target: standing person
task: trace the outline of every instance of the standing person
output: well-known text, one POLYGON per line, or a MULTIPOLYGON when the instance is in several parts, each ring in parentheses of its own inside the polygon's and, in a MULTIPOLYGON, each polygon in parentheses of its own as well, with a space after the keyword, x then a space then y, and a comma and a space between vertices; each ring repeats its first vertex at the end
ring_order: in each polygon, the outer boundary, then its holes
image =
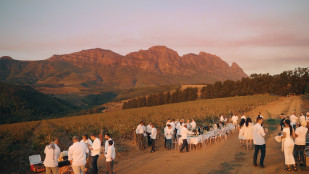
POLYGON ((243 113, 241 115, 241 119, 246 119, 246 117, 243 113))
POLYGON ((241 146, 241 148, 245 147, 245 141, 246 143, 244 135, 245 127, 245 121, 246 123, 245 119, 241 119, 240 123, 239 124, 239 138, 241 146))
POLYGON ((235 126, 235 130, 237 128, 238 116, 237 116, 234 114, 233 113, 232 120, 231 118, 233 125, 235 126))
POLYGON ((247 150, 252 149, 253 133, 252 134, 253 128, 253 126, 251 118, 247 118, 246 121, 244 128, 245 128, 244 133, 244 137, 246 141, 246 144, 247 150))
POLYGON ((254 166, 257 166, 257 158, 259 151, 261 151, 260 164, 259 164, 261 168, 264 168, 264 160, 266 152, 265 136, 268 131, 266 128, 264 132, 264 130, 262 126, 261 125, 263 122, 263 118, 259 117, 257 118, 257 122, 253 127, 253 142, 255 146, 255 150, 253 158, 253 162, 254 166))
POLYGON ((153 122, 149 121, 149 125, 148 123, 146 130, 147 128, 147 136, 148 142, 148 146, 151 146, 151 136, 150 138, 152 127, 152 123, 153 122))
POLYGON ((101 143, 100 139, 95 136, 95 134, 93 134, 92 133, 91 138, 93 141, 93 143, 91 147, 89 148, 91 151, 92 161, 91 159, 92 165, 92 172, 93 174, 97 174, 98 173, 97 160, 100 154, 101 147, 101 143))
POLYGON ((284 113, 281 113, 280 117, 281 119, 280 123, 281 131, 282 131, 285 125, 284 124, 284 120, 286 119, 284 113))
POLYGON ((72 168, 74 172, 74 174, 83 174, 84 172, 86 161, 86 147, 84 143, 79 142, 79 138, 77 136, 73 136, 72 141, 73 139, 73 145, 70 146, 68 152, 68 159, 70 162, 72 166, 72 168))
POLYGON ((189 152, 188 144, 187 139, 189 132, 187 128, 187 126, 185 123, 184 125, 181 129, 181 136, 182 142, 183 140, 182 146, 180 150, 180 152, 184 152, 183 151, 186 146, 186 151, 189 152))
POLYGON ((86 150, 87 148, 86 155, 86 159, 85 172, 88 172, 89 169, 91 164, 90 163, 91 159, 90 161, 91 154, 91 150, 90 152, 89 147, 93 146, 92 145, 92 141, 89 139, 87 134, 85 134, 82 136, 82 140, 79 142, 85 143, 86 147, 87 147, 86 150))
POLYGON ((300 127, 296 128, 295 135, 296 139, 295 137, 294 155, 294 157, 296 161, 296 165, 298 163, 300 163, 300 166, 305 166, 304 153, 304 152, 306 145, 306 135, 308 131, 307 124, 308 123, 304 120, 303 120, 300 127), (300 157, 300 162, 299 160, 300 157))
POLYGON ((143 144, 142 145, 144 136, 144 131, 143 127, 144 123, 141 121, 139 125, 137 126, 136 131, 137 138, 137 142, 139 149, 139 150, 143 150, 144 149, 144 145, 143 144))
POLYGON ((299 119, 300 124, 302 121, 306 121, 306 117, 303 112, 302 112, 299 119))
POLYGON ((152 128, 151 137, 152 146, 151 153, 155 152, 155 142, 157 134, 157 129, 155 128, 155 124, 152 124, 152 128))
POLYGON ((172 148, 172 139, 174 131, 173 130, 171 125, 167 125, 167 129, 165 129, 164 133, 166 138, 167 148, 169 150, 173 149, 172 148))
POLYGON ((190 125, 192 129, 192 130, 196 129, 196 123, 194 118, 192 118, 192 121, 190 125))
POLYGON ((58 168, 58 159, 60 155, 60 148, 58 147, 59 139, 57 138, 55 138, 53 142, 46 146, 44 152, 46 156, 45 157, 44 163, 43 163, 46 169, 46 174, 57 174, 59 173, 58 168))
MULTIPOLYGON (((106 141, 105 140, 104 153, 106 156, 107 152, 109 146, 109 143, 108 143, 111 139, 112 141, 110 134, 108 133, 107 132, 104 136, 104 137, 106 141)), ((112 146, 114 147, 114 143, 115 144, 114 142, 112 146)))
POLYGON ((108 147, 106 155, 106 166, 107 170, 106 174, 113 174, 113 166, 115 157, 115 153, 114 142, 112 140, 108 140, 110 141, 107 141, 108 145, 108 147))
POLYGON ((283 147, 284 151, 286 170, 291 171, 291 166, 295 167, 294 168, 294 170, 296 170, 295 161, 293 154, 294 146, 294 142, 292 138, 295 138, 295 134, 290 122, 288 119, 284 121, 285 125, 284 129, 283 130, 283 134, 282 138, 285 138, 283 147))
POLYGON ((290 121, 291 125, 295 132, 297 121, 298 121, 298 117, 296 116, 295 115, 295 111, 293 111, 292 114, 289 119, 290 119, 290 121))
MULTIPOLYGON (((164 147, 167 148, 167 140, 166 136, 164 136, 164 147)), ((171 125, 169 124, 168 123, 164 129, 164 135, 166 134, 167 128, 168 130, 168 125, 171 125)))
MULTIPOLYGON (((187 129, 192 130, 194 129, 191 127, 190 120, 188 118, 186 125, 187 125, 187 129)), ((196 125, 195 124, 195 126, 196 126, 196 125)))

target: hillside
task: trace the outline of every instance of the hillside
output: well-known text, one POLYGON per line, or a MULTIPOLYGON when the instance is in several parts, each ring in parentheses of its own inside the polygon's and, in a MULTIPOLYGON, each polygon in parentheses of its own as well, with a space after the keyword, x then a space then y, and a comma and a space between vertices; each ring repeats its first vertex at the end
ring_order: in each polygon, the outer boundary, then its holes
POLYGON ((74 109, 73 106, 63 101, 42 93, 28 86, 15 85, 11 85, 3 83, 0 83, 0 124, 18 122, 50 118, 54 118, 66 114, 74 109))
POLYGON ((219 80, 238 80, 247 76, 239 66, 235 62, 230 66, 219 57, 208 53, 202 52, 198 54, 188 54, 181 56, 175 51, 164 46, 155 46, 148 49, 130 53, 124 56, 111 51, 98 48, 94 49, 85 50, 69 54, 59 55, 55 55, 46 60, 36 61, 21 61, 15 60, 7 56, 0 58, 0 80, 11 83, 24 84, 29 84, 35 87, 39 90, 45 93, 60 93, 64 94, 71 93, 81 93, 90 89, 112 89, 116 88, 125 89, 133 88, 166 85, 170 85, 208 83, 212 83, 219 80))

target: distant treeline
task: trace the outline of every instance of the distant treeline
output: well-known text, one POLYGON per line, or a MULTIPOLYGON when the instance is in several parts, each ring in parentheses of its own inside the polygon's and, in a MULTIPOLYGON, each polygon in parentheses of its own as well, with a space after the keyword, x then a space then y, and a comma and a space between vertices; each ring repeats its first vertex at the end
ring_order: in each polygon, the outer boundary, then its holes
MULTIPOLYGON (((276 75, 262 74, 252 74, 251 76, 237 81, 227 80, 223 82, 219 81, 212 84, 207 85, 201 89, 201 94, 200 98, 205 99, 220 98, 227 97, 240 96, 260 94, 268 94, 284 96, 294 92, 297 95, 304 94, 309 91, 309 68, 298 68, 292 71, 285 71, 280 74, 276 75)), ((160 93, 156 95, 151 95, 148 97, 141 97, 129 100, 123 104, 123 109, 135 108, 139 107, 152 106, 189 101, 198 99, 198 94, 197 96, 198 88, 188 88, 182 91, 178 89, 171 94, 170 92, 164 93, 160 93)))
POLYGON ((290 93, 294 93, 297 95, 303 94, 308 91, 309 83, 309 68, 299 68, 292 71, 286 71, 281 73, 277 75, 261 74, 253 74, 249 77, 236 81, 227 80, 223 82, 217 82, 213 84, 208 85, 201 90, 201 98, 209 99, 214 98, 230 97, 237 96, 241 96, 259 94, 268 94, 284 96, 290 93))
POLYGON ((146 107, 161 105, 166 104, 183 102, 188 101, 192 101, 197 99, 198 98, 197 91, 198 93, 198 89, 196 88, 187 88, 183 90, 178 89, 172 93, 170 92, 164 92, 152 95, 147 96, 149 97, 144 97, 146 96, 136 98, 129 100, 123 104, 123 109, 135 108, 139 107, 143 107, 148 106, 146 107))

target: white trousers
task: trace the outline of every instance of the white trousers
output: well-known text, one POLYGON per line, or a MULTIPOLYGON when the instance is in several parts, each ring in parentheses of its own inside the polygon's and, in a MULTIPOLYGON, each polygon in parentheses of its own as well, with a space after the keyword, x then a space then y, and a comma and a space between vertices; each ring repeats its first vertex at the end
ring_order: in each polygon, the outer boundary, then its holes
POLYGON ((72 168, 74 172, 74 174, 83 174, 85 170, 85 165, 81 166, 73 166, 72 164, 72 168))

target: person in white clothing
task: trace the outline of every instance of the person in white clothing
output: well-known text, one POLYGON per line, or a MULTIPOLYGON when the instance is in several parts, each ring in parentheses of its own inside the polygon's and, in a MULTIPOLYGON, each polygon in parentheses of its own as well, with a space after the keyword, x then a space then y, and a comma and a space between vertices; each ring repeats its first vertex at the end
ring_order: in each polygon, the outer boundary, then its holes
POLYGON ((113 165, 115 158, 116 153, 115 152, 114 143, 111 139, 110 141, 107 141, 109 146, 108 147, 106 155, 106 164, 107 172, 105 173, 109 174, 113 174, 113 165))
POLYGON ((172 146, 172 139, 174 131, 173 130, 171 125, 167 125, 166 129, 164 129, 164 133, 166 140, 166 144, 168 145, 166 145, 168 150, 171 150, 172 146))
POLYGON ((298 118, 299 117, 295 116, 295 112, 292 112, 292 114, 289 118, 291 123, 292 128, 293 126, 294 131, 295 131, 298 120, 298 118))
POLYGON ((151 146, 151 136, 150 138, 152 127, 152 123, 150 120, 149 123, 146 128, 147 133, 146 131, 147 134, 148 146, 151 146))
POLYGON ((100 154, 101 146, 101 142, 99 138, 97 138, 95 134, 92 134, 91 137, 92 141, 93 139, 93 143, 92 145, 89 149, 91 150, 91 155, 92 161, 91 159, 92 165, 92 170, 93 174, 97 174, 98 173, 97 160, 100 154))
POLYGON ((257 118, 257 122, 253 127, 253 142, 255 146, 255 150, 253 158, 253 163, 256 167, 257 165, 257 156, 259 152, 260 151, 261 151, 260 164, 259 164, 261 168, 264 168, 264 160, 266 152, 265 137, 265 136, 268 131, 267 129, 264 130, 262 126, 261 126, 263 122, 263 118, 259 117, 257 118))
POLYGON ((188 118, 186 125, 187 125, 187 129, 192 130, 194 129, 191 127, 191 125, 190 120, 188 118))
POLYGON ((246 119, 246 117, 243 113, 241 115, 241 119, 246 119))
POLYGON ((253 126, 251 118, 247 118, 246 121, 244 128, 244 138, 246 142, 246 144, 247 150, 252 149, 253 133, 252 134, 253 128, 253 126))
POLYGON ((86 161, 86 151, 87 151, 86 147, 84 143, 79 142, 79 138, 76 136, 74 136, 72 140, 73 140, 73 145, 70 146, 68 152, 68 160, 70 161, 72 168, 74 172, 74 174, 83 174, 84 172, 86 161))
POLYGON ((155 124, 152 124, 153 129, 152 127, 151 138, 151 140, 152 144, 151 153, 155 152, 155 144, 157 133, 157 129, 155 128, 155 124))
POLYGON ((90 163, 91 159, 90 161, 91 154, 91 150, 90 152, 89 147, 93 146, 92 145, 92 141, 89 139, 87 134, 86 134, 82 136, 82 140, 79 142, 85 143, 86 148, 87 146, 86 150, 87 148, 86 155, 86 160, 85 171, 88 171, 90 167, 91 164, 90 163))
POLYGON ((145 131, 144 127, 144 123, 142 120, 139 125, 138 125, 136 129, 136 133, 137 137, 136 137, 138 148, 139 146, 139 150, 143 150, 144 148, 144 135, 145 131))
POLYGON ((304 153, 306 145, 306 136, 308 132, 307 123, 305 120, 303 120, 300 127, 296 128, 295 135, 296 139, 295 137, 294 155, 294 157, 296 161, 295 162, 300 164, 300 166, 305 166, 304 153), (300 157, 300 161, 299 159, 300 157))
POLYGON ((239 137, 241 148, 244 148, 245 146, 246 140, 244 136, 245 126, 245 121, 246 123, 245 119, 241 119, 240 123, 239 124, 239 137))
POLYGON ((55 140, 45 147, 45 148, 44 152, 46 156, 45 155, 44 165, 46 170, 46 174, 57 174, 59 173, 58 168, 58 159, 60 155, 60 149, 57 144, 59 143, 59 141, 57 137, 55 140))
POLYGON ((302 121, 306 121, 306 117, 303 112, 302 112, 299 119, 300 124, 302 121))
POLYGON ((190 125, 192 130, 196 129, 196 123, 194 118, 193 117, 191 124, 190 125))
POLYGON ((182 146, 180 150, 180 152, 183 152, 184 148, 186 148, 186 151, 189 152, 188 144, 187 139, 189 132, 187 128, 187 126, 185 123, 184 125, 181 129, 181 138, 183 142, 182 141, 182 146))
MULTIPOLYGON (((106 155, 109 145, 108 141, 109 142, 111 139, 112 141, 111 136, 109 133, 107 133, 104 135, 105 141, 106 139, 104 149, 104 154, 106 155)), ((114 143, 115 144, 114 142, 112 146, 114 147, 114 143)))
POLYGON ((237 116, 234 114, 233 113, 232 120, 231 118, 233 125, 235 126, 235 130, 237 128, 238 116, 237 116))
POLYGON ((294 143, 293 138, 295 138, 295 134, 293 129, 292 127, 289 119, 284 120, 285 126, 282 132, 282 134, 283 134, 281 138, 284 138, 284 143, 283 147, 284 151, 286 170, 291 171, 291 167, 293 167, 295 171, 296 169, 295 160, 293 154, 294 147, 294 143))

